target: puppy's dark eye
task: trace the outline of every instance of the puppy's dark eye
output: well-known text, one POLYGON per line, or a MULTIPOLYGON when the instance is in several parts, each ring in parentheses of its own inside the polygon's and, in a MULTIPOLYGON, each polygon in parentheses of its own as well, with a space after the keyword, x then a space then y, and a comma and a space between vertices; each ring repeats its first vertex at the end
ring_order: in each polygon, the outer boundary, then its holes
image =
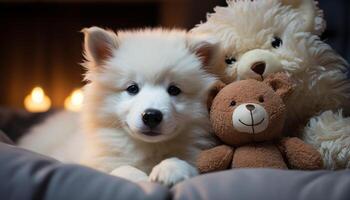
POLYGON ((234 100, 230 102, 230 106, 233 107, 236 105, 236 100, 235 102, 234 100))
POLYGON ((231 58, 226 58, 225 60, 226 64, 230 65, 234 64, 237 60, 235 58, 229 57, 231 58))
POLYGON ((172 96, 176 96, 180 94, 181 93, 181 89, 176 86, 172 85, 168 87, 167 92, 172 96))
POLYGON ((126 90, 130 95, 135 95, 139 92, 139 88, 137 84, 133 84, 129 86, 126 90))
POLYGON ((277 49, 278 48, 281 46, 282 46, 283 42, 281 38, 277 37, 274 37, 271 43, 272 47, 277 49))
POLYGON ((258 98, 259 102, 263 103, 264 101, 264 97, 263 96, 259 96, 259 100, 258 98))

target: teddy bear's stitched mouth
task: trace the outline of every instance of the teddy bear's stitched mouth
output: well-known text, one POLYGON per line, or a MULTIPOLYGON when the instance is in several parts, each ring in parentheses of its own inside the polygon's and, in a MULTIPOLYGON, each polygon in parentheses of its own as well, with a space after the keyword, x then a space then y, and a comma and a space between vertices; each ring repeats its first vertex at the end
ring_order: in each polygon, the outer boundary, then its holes
POLYGON ((249 127, 254 126, 256 126, 261 124, 265 119, 264 117, 261 121, 255 124, 254 123, 249 125, 249 124, 244 123, 240 118, 239 121, 239 122, 246 126, 251 126, 249 127))

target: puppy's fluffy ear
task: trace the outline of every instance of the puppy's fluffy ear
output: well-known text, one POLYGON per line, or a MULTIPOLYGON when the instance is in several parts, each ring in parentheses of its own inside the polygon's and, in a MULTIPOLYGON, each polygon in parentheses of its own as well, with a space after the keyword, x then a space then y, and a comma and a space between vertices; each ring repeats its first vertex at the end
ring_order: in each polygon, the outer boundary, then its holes
POLYGON ((279 0, 283 5, 287 5, 290 6, 297 11, 300 15, 299 19, 297 19, 298 21, 298 28, 300 28, 300 31, 307 32, 311 32, 318 35, 321 35, 324 31, 326 27, 326 23, 324 19, 324 15, 322 10, 318 7, 318 2, 315 0, 279 0))
POLYGON ((215 38, 211 38, 204 36, 197 36, 192 34, 188 37, 187 41, 187 45, 191 52, 192 52, 199 57, 202 62, 204 68, 207 68, 215 63, 219 56, 220 47, 219 42, 214 39, 215 38))
POLYGON ((84 33, 84 47, 86 56, 88 61, 94 62, 97 65, 101 64, 107 59, 112 56, 113 50, 118 48, 118 43, 117 36, 114 32, 97 27, 93 27, 89 28, 85 28, 81 31, 84 33))
POLYGON ((214 84, 210 90, 208 95, 207 104, 208 111, 210 111, 210 109, 214 99, 216 96, 220 91, 222 89, 227 85, 221 81, 218 81, 214 83, 214 84))
POLYGON ((267 84, 284 100, 282 101, 286 101, 289 96, 291 95, 294 90, 294 86, 292 81, 290 77, 285 73, 280 72, 278 73, 272 74, 267 77, 264 81, 267 84))

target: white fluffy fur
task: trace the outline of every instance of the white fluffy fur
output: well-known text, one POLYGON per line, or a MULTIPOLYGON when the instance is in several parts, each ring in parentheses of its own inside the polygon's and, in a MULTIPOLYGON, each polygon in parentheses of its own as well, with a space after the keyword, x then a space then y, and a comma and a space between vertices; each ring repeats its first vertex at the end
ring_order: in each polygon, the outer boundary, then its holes
POLYGON ((215 7, 215 13, 208 15, 207 21, 195 27, 192 31, 197 34, 209 34, 220 40, 223 45, 223 50, 227 57, 234 57, 238 61, 227 67, 227 73, 232 81, 249 78, 256 78, 250 69, 250 64, 258 61, 265 55, 268 71, 262 76, 266 77, 270 73, 281 71, 287 72, 295 82, 296 90, 288 101, 288 118, 285 130, 292 131, 290 134, 302 135, 307 138, 309 142, 319 149, 324 157, 326 168, 332 168, 339 166, 346 167, 346 165, 340 165, 336 163, 348 163, 350 159, 350 154, 345 154, 340 152, 349 152, 349 140, 338 139, 348 137, 350 133, 349 118, 340 117, 336 112, 332 114, 328 110, 344 109, 348 113, 350 109, 350 82, 347 78, 348 68, 348 63, 335 52, 315 34, 320 34, 323 30, 325 25, 322 12, 313 0, 305 0, 293 1, 285 0, 281 2, 277 0, 256 0, 250 1, 236 0, 228 2, 228 7, 215 7), (330 134, 342 135, 324 143, 319 140, 317 134, 326 133, 330 134), (283 40, 282 46, 276 49, 271 46, 271 42, 276 35, 283 40), (313 117, 325 112, 335 116, 321 120, 314 120, 313 117), (302 130, 310 118, 309 128, 298 132, 298 127, 302 130), (332 127, 340 125, 344 126, 336 131, 332 127), (309 130, 316 130, 313 128, 324 129, 318 133, 309 130), (256 54, 263 49, 263 56, 256 54), (251 54, 248 60, 246 54, 251 54), (336 148, 340 150, 331 150, 336 148))
POLYGON ((77 158, 81 157, 81 152, 76 151, 83 148, 84 142, 80 132, 79 123, 79 114, 72 112, 62 111, 54 114, 38 125, 33 127, 25 136, 21 138, 18 145, 22 147, 33 151, 39 153, 45 154, 64 162, 77 162, 77 158))
MULTIPOLYGON (((210 126, 206 104, 209 89, 217 77, 207 72, 208 66, 202 66, 206 58, 209 64, 215 62, 217 55, 217 45, 208 38, 195 37, 183 31, 176 30, 150 29, 115 33, 95 27, 83 30, 85 37, 85 51, 86 61, 83 65, 88 69, 85 78, 89 83, 84 87, 85 100, 82 113, 82 128, 76 135, 85 137, 84 149, 79 148, 74 151, 83 152, 81 163, 108 173, 135 180, 143 180, 149 176, 151 181, 157 181, 170 185, 197 174, 196 169, 189 164, 194 164, 196 156, 201 149, 210 147, 215 143, 210 135, 210 126), (163 119, 157 130, 162 135, 156 136, 147 136, 141 133, 148 128, 142 123, 142 113, 149 108, 159 109, 163 114, 163 119), (177 96, 170 96, 167 92, 169 85, 175 85, 181 89, 181 94, 177 96), (141 90, 135 95, 130 95, 126 90, 130 85, 136 83, 141 90)), ((52 136, 52 143, 47 143, 47 148, 41 148, 37 151, 63 160, 67 159, 52 153, 62 151, 67 147, 56 137, 64 137, 68 142, 71 138, 65 134, 60 136, 52 136)), ((34 149, 42 145, 43 140, 38 137, 31 135, 22 141, 21 145, 34 149)), ((38 127, 32 131, 39 135, 44 131, 49 132, 52 126, 48 124, 43 127, 38 127)), ((62 122, 60 131, 65 132, 66 122, 62 122)), ((49 120, 53 123, 59 122, 58 118, 49 120)))
POLYGON ((122 165, 130 165, 149 173, 156 164, 168 157, 177 157, 193 163, 194 157, 199 151, 198 145, 209 145, 206 140, 201 138, 209 136, 208 131, 209 124, 205 101, 207 92, 215 79, 204 71, 200 60, 189 48, 191 40, 184 31, 167 31, 159 29, 130 32, 118 32, 118 48, 113 50, 113 57, 106 61, 104 66, 95 66, 91 58, 87 56, 87 63, 88 73, 85 78, 91 82, 85 88, 85 96, 86 100, 83 110, 83 120, 88 138, 88 145, 84 163, 105 171, 111 171, 122 165), (148 108, 155 108, 163 111, 164 117, 160 130, 163 134, 159 137, 148 137, 138 133, 144 128, 141 118, 142 112, 148 108), (176 97, 171 97, 167 92, 167 88, 171 83, 181 87, 182 93, 176 97), (136 82, 140 87, 140 92, 134 96, 129 95, 125 90, 130 84, 136 82), (205 144, 196 144, 201 142, 205 144))
MULTIPOLYGON (((160 29, 129 32, 119 32, 117 37, 110 32, 106 33, 105 37, 113 36, 108 41, 113 43, 110 56, 103 64, 99 64, 93 56, 92 49, 86 48, 86 61, 85 65, 88 70, 86 78, 90 83, 85 86, 85 104, 83 110, 83 123, 87 138, 87 145, 84 153, 83 163, 92 167, 124 177, 126 168, 132 179, 140 179, 143 173, 150 174, 150 180, 170 185, 197 174, 197 170, 189 164, 194 164, 196 156, 201 149, 213 145, 209 133, 209 123, 206 105, 206 97, 211 86, 216 79, 204 70, 203 62, 205 58, 199 58, 197 54, 204 45, 208 45, 215 50, 215 45, 210 45, 207 41, 203 41, 193 38, 183 31, 168 31, 160 29), (163 119, 157 131, 161 132, 161 136, 147 136, 141 133, 147 128, 142 121, 142 113, 148 108, 159 109, 163 114, 163 119), (181 94, 177 96, 170 96, 167 92, 167 88, 171 85, 176 85, 182 90, 181 94), (141 90, 135 95, 130 95, 126 90, 128 86, 136 83, 141 90)), ((93 37, 94 31, 103 31, 92 27, 87 34, 88 40, 84 41, 89 44, 89 37, 93 37)), ((215 52, 211 51, 207 56, 213 59, 215 52)))

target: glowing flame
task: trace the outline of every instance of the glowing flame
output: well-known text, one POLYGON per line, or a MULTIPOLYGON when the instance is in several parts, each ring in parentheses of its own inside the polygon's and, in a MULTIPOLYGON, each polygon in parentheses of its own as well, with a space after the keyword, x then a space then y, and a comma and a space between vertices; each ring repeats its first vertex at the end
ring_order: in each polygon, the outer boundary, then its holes
POLYGON ((71 95, 66 98, 65 103, 65 108, 68 110, 76 112, 80 111, 83 103, 84 98, 83 93, 80 89, 77 89, 73 91, 71 95))
POLYGON ((50 109, 51 105, 51 99, 50 101, 49 97, 45 96, 45 94, 44 90, 40 87, 35 87, 28 96, 25 97, 24 104, 26 109, 31 112, 44 112, 50 109))
POLYGON ((44 94, 45 96, 43 89, 40 87, 36 87, 32 90, 31 95, 31 99, 34 101, 32 102, 39 103, 43 102, 44 98, 44 94))
POLYGON ((72 103, 75 105, 82 105, 83 101, 83 94, 81 90, 75 90, 74 92, 73 90, 72 97, 72 103))

